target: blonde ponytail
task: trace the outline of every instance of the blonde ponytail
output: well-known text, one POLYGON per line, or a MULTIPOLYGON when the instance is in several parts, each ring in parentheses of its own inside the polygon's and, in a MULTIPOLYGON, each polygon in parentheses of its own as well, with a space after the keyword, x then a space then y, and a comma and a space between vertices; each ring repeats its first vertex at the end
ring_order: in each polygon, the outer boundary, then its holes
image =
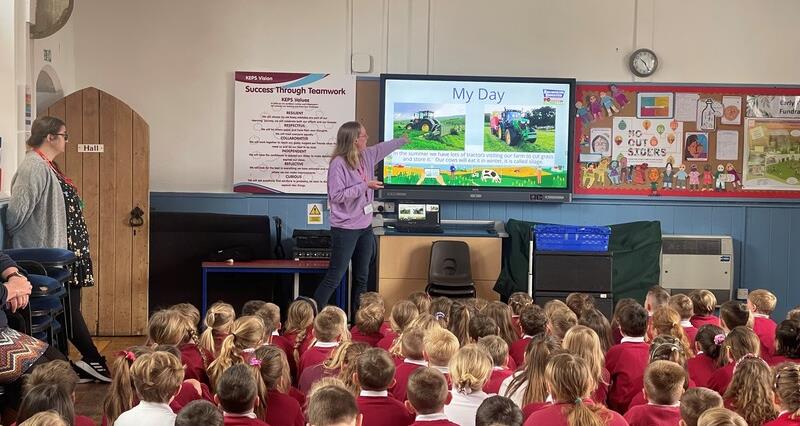
POLYGON ((220 349, 216 344, 215 335, 228 335, 235 320, 235 311, 231 305, 223 302, 216 302, 207 310, 204 322, 205 329, 200 337, 198 345, 207 351, 218 357, 220 349))
POLYGON ((656 309, 652 317, 652 326, 655 331, 656 335, 670 335, 680 340, 681 345, 684 353, 687 358, 693 357, 693 351, 687 336, 683 328, 680 324, 681 319, 680 314, 669 306, 663 306, 656 309))
POLYGON ((245 362, 245 350, 250 350, 254 351, 264 340, 264 327, 263 322, 260 318, 253 316, 246 316, 240 318, 235 321, 230 334, 223 340, 218 358, 212 362, 207 371, 212 389, 215 389, 218 380, 226 369, 235 364, 245 362))
POLYGON ((486 349, 476 344, 468 344, 461 348, 449 362, 449 370, 452 380, 453 389, 461 393, 469 394, 481 390, 487 381, 491 373, 493 365, 490 355, 486 349))
POLYGON ((606 426, 610 414, 601 406, 590 405, 583 402, 594 391, 595 383, 585 362, 582 358, 568 353, 559 353, 551 357, 545 370, 545 379, 551 390, 553 398, 558 402, 567 404, 565 412, 569 426, 606 426))
POLYGON ((131 375, 130 368, 136 358, 144 354, 152 352, 152 349, 146 346, 134 346, 118 353, 116 357, 111 364, 112 380, 109 391, 104 398, 102 414, 108 419, 108 424, 112 424, 116 420, 119 415, 133 407, 134 401, 138 399, 133 383, 131 375))

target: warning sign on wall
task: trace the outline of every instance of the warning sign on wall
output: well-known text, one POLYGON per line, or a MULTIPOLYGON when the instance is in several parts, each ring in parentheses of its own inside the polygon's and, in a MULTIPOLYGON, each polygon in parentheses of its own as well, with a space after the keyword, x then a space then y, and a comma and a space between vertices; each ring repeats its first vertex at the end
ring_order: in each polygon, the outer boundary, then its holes
POLYGON ((307 224, 317 224, 321 225, 323 223, 322 210, 322 203, 311 203, 307 205, 307 224))

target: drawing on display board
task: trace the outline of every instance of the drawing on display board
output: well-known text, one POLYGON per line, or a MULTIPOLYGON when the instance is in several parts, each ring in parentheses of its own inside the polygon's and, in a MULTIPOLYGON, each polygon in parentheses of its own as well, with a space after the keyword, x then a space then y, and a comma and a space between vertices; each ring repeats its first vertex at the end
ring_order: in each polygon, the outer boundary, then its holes
POLYGON ((722 100, 723 112, 721 120, 721 124, 732 125, 741 125, 741 110, 742 98, 739 96, 723 96, 722 100))
POLYGON ((685 159, 688 161, 707 161, 709 149, 708 133, 700 132, 686 132, 685 149, 685 159))
POLYGON ((716 117, 722 117, 723 113, 723 107, 721 103, 709 98, 698 100, 697 113, 697 130, 716 130, 716 117))
POLYGON ((637 118, 673 118, 673 107, 674 93, 639 93, 637 96, 638 105, 637 118))
POLYGON ((796 190, 800 188, 800 120, 794 119, 753 119, 747 118, 745 122, 745 166, 743 172, 743 188, 750 189, 796 190))

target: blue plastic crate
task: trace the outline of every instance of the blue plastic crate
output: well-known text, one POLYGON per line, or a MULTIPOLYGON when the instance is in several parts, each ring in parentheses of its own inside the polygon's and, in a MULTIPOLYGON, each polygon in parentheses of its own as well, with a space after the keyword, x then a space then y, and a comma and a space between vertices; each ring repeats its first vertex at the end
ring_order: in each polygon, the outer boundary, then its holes
POLYGON ((536 244, 536 250, 541 251, 568 251, 591 252, 607 252, 611 232, 610 227, 604 226, 582 226, 560 225, 535 225, 533 233, 536 244))

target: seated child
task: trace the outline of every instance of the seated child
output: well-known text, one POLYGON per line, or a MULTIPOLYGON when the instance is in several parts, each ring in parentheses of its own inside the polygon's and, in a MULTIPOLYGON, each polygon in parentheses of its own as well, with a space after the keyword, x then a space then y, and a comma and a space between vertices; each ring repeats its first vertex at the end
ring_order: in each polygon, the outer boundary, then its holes
POLYGON ((697 426, 748 426, 746 421, 736 413, 725 408, 713 408, 703 413, 698 419, 697 426))
POLYGON ((725 337, 724 330, 717 326, 710 324, 705 324, 699 328, 695 338, 694 344, 695 356, 687 361, 687 367, 690 379, 698 386, 703 387, 708 387, 708 382, 711 376, 717 367, 717 363, 725 337))
POLYGON ((683 328, 680 323, 680 314, 668 306, 663 306, 656 309, 650 318, 650 335, 651 339, 657 336, 664 335, 669 335, 679 340, 685 355, 688 359, 693 356, 693 349, 683 328))
POLYGON ((777 324, 770 317, 775 308, 777 301, 776 296, 767 290, 762 289, 758 289, 748 293, 747 306, 753 317, 753 321, 752 328, 760 340, 762 352, 761 356, 765 359, 769 359, 775 352, 775 335, 777 324))
MULTIPOLYGON (((499 301, 492 301, 479 313, 487 316, 492 319, 498 328, 498 333, 495 333, 504 340, 511 347, 520 338, 512 320, 512 315, 513 313, 510 307, 504 303, 499 301)), ((512 368, 516 368, 515 364, 512 368)))
POLYGON ((484 400, 478 408, 475 422, 476 426, 522 426, 523 422, 523 414, 519 407, 511 400, 506 397, 495 395, 484 400))
POLYGON ((508 305, 512 312, 512 323, 520 338, 524 334, 521 328, 519 319, 523 308, 529 305, 533 304, 533 300, 527 292, 516 292, 511 294, 508 300, 508 305))
POLYGON ((232 305, 222 302, 216 302, 209 307, 206 313, 204 321, 205 329, 201 335, 199 345, 216 358, 219 354, 222 342, 229 333, 236 318, 235 312, 232 305))
POLYGON ((461 346, 469 343, 468 328, 469 330, 469 322, 472 317, 477 311, 465 300, 455 300, 450 308, 448 319, 447 328, 449 330, 456 336, 461 346))
POLYGON ((455 355, 459 348, 459 342, 455 335, 446 329, 442 328, 433 328, 427 332, 423 339, 424 353, 425 358, 429 366, 438 370, 445 376, 448 383, 448 390, 450 387, 450 373, 448 368, 451 358, 455 355))
POLYGON ((362 303, 355 315, 355 325, 350 329, 351 337, 353 341, 366 343, 370 346, 375 347, 384 336, 381 332, 381 327, 384 321, 385 309, 382 301, 365 304, 362 303))
POLYGON ((553 356, 547 364, 545 378, 553 400, 553 404, 544 405, 529 416, 525 422, 526 426, 545 425, 560 425, 581 426, 585 424, 618 426, 627 425, 621 415, 604 407, 600 404, 596 404, 589 399, 595 385, 584 360, 568 353, 560 353, 553 356))
POLYGON ((300 297, 291 303, 287 311, 286 323, 284 324, 283 337, 287 339, 292 345, 293 349, 293 355, 289 358, 294 358, 295 364, 299 363, 300 357, 305 351, 311 343, 313 339, 313 325, 316 312, 316 306, 314 301, 305 297, 300 297))
POLYGON ((294 361, 293 354, 294 349, 292 343, 287 339, 279 334, 278 330, 281 330, 280 313, 280 308, 276 305, 272 303, 263 303, 259 309, 253 314, 263 320, 265 328, 265 337, 267 344, 277 347, 283 351, 286 355, 290 370, 290 374, 292 378, 298 377, 297 370, 297 366, 294 361))
POLYGON ((607 396, 608 407, 620 413, 625 413, 632 399, 643 387, 643 373, 649 361, 649 345, 643 341, 647 329, 648 319, 647 311, 640 304, 632 304, 624 307, 619 314, 620 329, 623 336, 621 343, 612 347, 606 355, 605 366, 611 377, 611 384, 607 396))
POLYGON ((606 353, 614 343, 613 332, 609 321, 603 313, 597 309, 591 309, 584 312, 582 316, 579 319, 578 324, 585 326, 593 330, 597 335, 599 339, 603 353, 606 353))
POLYGON ((419 315, 424 314, 432 314, 431 309, 431 300, 430 295, 422 291, 418 291, 410 294, 408 298, 416 307, 419 315))
POLYGON ((323 310, 314 319, 314 337, 317 341, 301 355, 298 367, 298 373, 301 375, 304 369, 321 363, 327 359, 335 347, 339 346, 339 340, 341 335, 343 323, 342 317, 336 312, 332 310, 323 310))
POLYGON ((669 307, 676 311, 680 317, 680 324, 684 331, 691 345, 694 341, 698 330, 690 321, 694 313, 692 301, 686 294, 677 294, 670 297, 669 302, 669 307))
POLYGON ((680 400, 681 426, 697 426, 697 421, 701 414, 710 409, 723 407, 723 400, 719 394, 711 390, 704 387, 686 389, 680 400))
POLYGON ((369 348, 356 360, 356 374, 355 381, 361 389, 360 395, 355 399, 362 417, 362 426, 407 426, 413 423, 413 419, 403 403, 388 395, 388 389, 394 383, 395 365, 388 353, 384 350, 379 348, 369 348))
MULTIPOLYGON (((327 359, 321 363, 304 369, 297 382, 297 387, 300 392, 307 394, 316 382, 326 377, 342 377, 344 382, 348 384, 352 384, 352 380, 345 377, 346 374, 345 367, 346 362, 354 360, 370 346, 365 343, 361 342, 342 341, 338 346, 336 346, 327 359)), ((351 369, 351 373, 354 372, 354 364, 351 369)))
POLYGON ((725 338, 718 361, 719 368, 714 371, 708 381, 708 387, 713 390, 717 391, 720 395, 724 395, 728 388, 731 382, 736 364, 739 360, 748 355, 754 355, 758 356, 760 352, 760 346, 759 339, 749 327, 743 326, 739 326, 730 331, 725 338))
POLYGON ((360 416, 355 399, 352 394, 342 387, 334 385, 325 385, 314 390, 309 399, 307 415, 308 413, 308 426, 355 426, 360 424, 360 416))
POLYGON ((272 425, 303 426, 305 421, 300 403, 288 394, 291 387, 291 379, 289 375, 288 364, 285 353, 275 346, 266 345, 257 349, 254 356, 257 361, 249 363, 257 368, 264 386, 258 386, 260 400, 265 402, 259 408, 264 408, 259 415, 268 423, 272 425))
POLYGON ((646 368, 644 379, 644 392, 649 404, 632 406, 625 415, 625 420, 632 426, 669 426, 676 425, 681 419, 679 404, 686 380, 686 371, 678 364, 668 361, 655 361, 646 368))
POLYGON ((689 296, 692 302, 694 314, 690 320, 693 326, 699 329, 703 324, 710 324, 718 326, 721 326, 720 319, 713 314, 716 308, 717 300, 713 293, 707 290, 697 290, 691 292, 689 296))
POLYGON ((545 370, 549 358, 562 348, 554 337, 540 333, 533 337, 528 346, 525 356, 525 363, 515 372, 501 383, 499 394, 510 398, 524 411, 530 405, 545 403, 549 393, 544 378, 545 370))
POLYGON ((444 406, 450 402, 451 395, 448 391, 448 385, 443 374, 435 368, 425 367, 416 370, 410 375, 408 386, 408 398, 405 403, 407 410, 415 415, 413 426, 458 426, 458 424, 449 421, 444 412, 444 406))
POLYGON ((649 316, 652 316, 655 310, 663 306, 667 306, 669 302, 670 295, 668 291, 659 285, 655 285, 649 288, 646 296, 645 303, 644 307, 648 313, 649 316))
POLYGON ((593 296, 588 294, 575 292, 568 295, 565 300, 566 305, 575 313, 576 317, 580 318, 585 311, 595 308, 595 301, 593 296))
POLYGON ((781 410, 781 414, 774 420, 765 424, 765 426, 787 426, 791 425, 795 426, 800 425, 800 366, 795 363, 786 363, 781 365, 777 368, 774 380, 775 399, 781 410))
POLYGON ((724 303, 720 307, 720 326, 727 332, 739 326, 746 326, 752 329, 753 321, 753 315, 748 309, 746 304, 735 300, 731 300, 724 303))
POLYGON ((639 303, 636 300, 631 298, 623 298, 616 302, 610 323, 612 331, 612 345, 615 345, 621 343, 622 336, 619 319, 619 315, 623 308, 630 305, 637 304, 639 303))
MULTIPOLYGON (((686 353, 680 340, 670 335, 659 335, 654 338, 650 345, 649 358, 649 363, 651 364, 657 361, 667 361, 672 362, 680 366, 683 371, 687 370, 686 366, 687 364, 686 353)), ((629 410, 636 406, 649 404, 644 387, 639 393, 638 391, 629 404, 629 410)), ((691 379, 687 374, 687 379, 684 384, 684 389, 695 386, 691 379)))
POLYGON ((250 367, 244 364, 237 364, 226 369, 218 380, 215 401, 223 411, 224 426, 256 425, 256 426, 268 424, 258 419, 254 411, 260 403, 257 391, 257 384, 250 367))
POLYGON ((478 344, 488 352, 492 359, 492 370, 490 376, 482 390, 488 394, 495 394, 499 393, 501 384, 505 379, 513 374, 513 370, 509 369, 507 365, 508 355, 508 346, 504 340, 498 336, 494 335, 490 335, 478 339, 478 344))
POLYGON ((169 406, 170 399, 175 396, 179 390, 184 377, 184 370, 180 360, 170 353, 162 352, 154 352, 141 355, 132 364, 130 370, 134 386, 140 401, 137 405, 120 415, 114 422, 114 426, 137 426, 141 425, 166 426, 174 425, 176 416, 169 406))
POLYGON ((463 426, 474 426, 477 409, 480 405, 489 395, 482 390, 488 379, 492 369, 492 359, 486 350, 476 344, 469 344, 459 349, 448 365, 452 381, 451 402, 445 406, 444 411, 449 420, 453 421, 463 426))
POLYGON ((193 327, 193 331, 199 335, 200 317, 200 313, 198 309, 193 305, 189 303, 179 303, 169 307, 170 310, 175 310, 179 312, 187 318, 193 327))
POLYGON ((247 362, 255 349, 263 344, 265 338, 265 334, 263 321, 259 318, 254 316, 245 316, 236 319, 230 333, 224 340, 221 348, 219 357, 209 366, 208 375, 211 382, 211 389, 216 390, 216 383, 226 369, 235 364, 247 362))
POLYGON ((152 353, 153 349, 146 346, 134 346, 118 353, 112 363, 110 370, 112 373, 112 382, 109 390, 104 397, 102 408, 102 425, 104 426, 113 424, 121 413, 129 410, 139 401, 132 380, 130 367, 136 359, 146 353, 152 353))
POLYGON ((731 383, 723 397, 726 407, 738 413, 751 425, 760 425, 774 419, 779 415, 774 403, 773 382, 773 372, 764 360, 754 355, 747 355, 736 363, 735 369, 731 383))
POLYGON ((263 307, 267 302, 260 300, 250 300, 245 302, 242 308, 241 312, 241 316, 255 316, 257 311, 263 307))
MULTIPOLYGON (((17 414, 17 424, 24 423, 38 413, 49 411, 53 411, 66 420, 75 418, 73 397, 68 392, 66 388, 56 383, 44 383, 29 388, 26 393, 19 407, 17 414)), ((90 419, 89 422, 83 424, 93 425, 93 423, 90 419)), ((66 423, 71 425, 72 421, 66 421, 66 423)))
POLYGON ((394 397, 401 401, 405 401, 407 396, 407 386, 410 375, 416 370, 422 367, 427 367, 428 364, 424 356, 424 332, 421 328, 411 327, 400 336, 401 352, 404 357, 403 362, 397 365, 395 376, 396 383, 392 391, 394 397))
POLYGON ((591 329, 585 326, 578 325, 572 328, 568 331, 562 343, 562 348, 568 352, 580 357, 585 361, 589 369, 590 373, 596 382, 596 387, 591 396, 594 403, 606 404, 609 382, 610 384, 610 374, 605 368, 605 358, 598 335, 591 329))
POLYGON ((175 426, 195 426, 200 425, 219 426, 223 426, 223 415, 217 407, 209 401, 201 400, 197 400, 189 403, 179 412, 175 421, 175 426))
POLYGON ((207 369, 214 360, 213 355, 198 345, 199 341, 195 329, 188 318, 178 311, 168 309, 157 311, 152 314, 148 321, 148 342, 152 345, 170 345, 175 346, 180 350, 182 362, 185 366, 185 378, 194 379, 209 386, 210 380, 207 374, 207 369))
POLYGON ((498 335, 499 329, 494 321, 486 315, 482 314, 478 314, 470 318, 468 330, 469 339, 471 343, 476 343, 480 338, 491 335, 498 335))
POLYGON ((784 362, 789 362, 800 363, 800 321, 789 319, 781 322, 776 331, 776 346, 774 354, 766 360, 772 366, 776 366, 784 362))
POLYGON ((547 333, 555 337, 561 342, 569 329, 577 324, 578 322, 577 316, 568 308, 557 308, 559 309, 554 309, 548 317, 547 328, 547 333))
POLYGON ((521 366, 524 362, 524 357, 529 343, 534 336, 546 332, 548 320, 543 309, 539 305, 530 304, 522 309, 519 319, 521 328, 523 333, 522 337, 510 346, 509 353, 516 365, 521 366))
MULTIPOLYGON (((59 360, 55 360, 36 366, 33 370, 27 377, 24 384, 24 394, 28 394, 31 388, 39 385, 54 384, 61 386, 74 403, 75 397, 75 389, 79 381, 79 377, 67 361, 59 360)), ((87 426, 94 425, 93 419, 85 416, 74 414, 74 426, 87 426)))
POLYGON ((404 300, 394 305, 390 315, 390 329, 377 344, 377 347, 390 351, 398 338, 414 319, 416 319, 419 313, 417 306, 409 300, 404 300))

